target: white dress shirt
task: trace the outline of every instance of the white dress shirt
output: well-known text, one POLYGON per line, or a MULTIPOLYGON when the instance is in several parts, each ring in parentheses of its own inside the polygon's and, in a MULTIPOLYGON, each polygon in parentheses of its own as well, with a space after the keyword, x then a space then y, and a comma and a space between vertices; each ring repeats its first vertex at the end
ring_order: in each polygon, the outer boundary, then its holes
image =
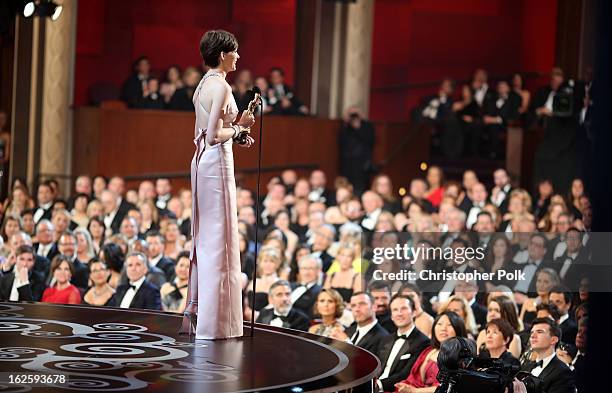
POLYGON ((306 291, 316 284, 316 281, 307 284, 303 284, 297 287, 292 291, 290 296, 292 304, 296 302, 306 291))
POLYGON ((528 263, 527 266, 524 266, 522 271, 523 271, 526 280, 518 280, 514 288, 514 291, 519 291, 525 293, 529 292, 529 287, 532 280, 533 280, 537 270, 542 261, 541 260, 534 263, 528 263))
POLYGON ((468 215, 466 221, 466 227, 470 230, 475 223, 476 223, 478 214, 481 212, 485 204, 484 202, 479 202, 481 203, 474 203, 473 207, 469 210, 468 215))
POLYGON ((159 255, 155 257, 150 259, 149 262, 150 266, 156 266, 162 258, 163 257, 163 253, 160 253, 159 255))
POLYGON ((130 282, 130 285, 134 285, 135 289, 130 287, 126 292, 121 302, 120 307, 121 308, 129 308, 131 303, 133 300, 135 295, 143 283, 146 277, 147 276, 143 276, 142 278, 135 282, 130 282))
POLYGON ((362 339, 378 322, 376 318, 373 318, 373 321, 367 325, 361 326, 358 325, 356 330, 352 337, 351 336, 351 341, 353 345, 357 345, 362 339))
POLYGON ((27 276, 26 277, 25 281, 23 281, 19 280, 16 269, 15 268, 14 274, 14 278, 13 283, 10 294, 9 300, 12 301, 18 301, 19 299, 19 295, 18 288, 29 284, 29 280, 27 276))
POLYGON ((383 209, 379 208, 369 214, 366 214, 365 218, 361 221, 361 226, 369 230, 374 230, 377 221, 380 214, 381 214, 382 210, 383 209))
MULTIPOLYGON (((282 327, 283 327, 283 320, 279 317, 277 316, 271 320, 270 323, 271 326, 282 327)), ((287 317, 291 309, 290 307, 286 312, 282 313, 274 309, 274 315, 280 315, 284 317, 287 317)))
MULTIPOLYGON (((386 362, 384 370, 379 379, 384 379, 388 377, 391 371, 391 368, 394 362, 406 340, 402 338, 396 339, 386 362)), ((411 327, 405 334, 401 334, 398 329, 397 334, 398 337, 402 335, 409 336, 415 328, 414 322, 411 327)))
POLYGON ((553 350, 552 354, 547 357, 543 359, 541 359, 543 362, 542 366, 538 366, 531 370, 531 374, 536 377, 540 377, 539 376, 556 355, 556 354, 553 350))
POLYGON ((577 251, 576 253, 568 254, 559 272, 560 279, 564 279, 567 272, 571 266, 575 261, 578 255, 577 251))
POLYGON ((37 223, 38 223, 46 211, 50 209, 52 206, 53 202, 49 202, 47 203, 39 206, 36 210, 33 216, 33 220, 37 223))
POLYGON ((46 258, 53 245, 53 243, 51 243, 44 245, 41 243, 39 243, 36 255, 42 256, 46 258))

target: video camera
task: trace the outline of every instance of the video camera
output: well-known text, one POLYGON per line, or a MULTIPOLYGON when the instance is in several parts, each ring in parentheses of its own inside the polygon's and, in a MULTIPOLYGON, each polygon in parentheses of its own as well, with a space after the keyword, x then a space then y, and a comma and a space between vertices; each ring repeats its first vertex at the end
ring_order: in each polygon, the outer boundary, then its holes
POLYGON ((515 378, 523 382, 529 393, 539 393, 541 389, 541 380, 524 371, 520 371, 520 365, 518 361, 512 362, 490 358, 480 358, 476 357, 472 342, 462 337, 447 339, 442 345, 438 357, 439 373, 437 377, 440 384, 435 393, 513 393, 513 382, 515 378))

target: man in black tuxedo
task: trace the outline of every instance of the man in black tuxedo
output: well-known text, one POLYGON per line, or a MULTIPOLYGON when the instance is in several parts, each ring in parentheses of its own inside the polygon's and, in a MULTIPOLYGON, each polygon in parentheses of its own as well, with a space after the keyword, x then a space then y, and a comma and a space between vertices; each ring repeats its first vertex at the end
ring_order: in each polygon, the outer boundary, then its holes
POLYGON ((429 339, 415 327, 413 320, 413 307, 412 300, 407 296, 397 294, 393 297, 390 304, 392 319, 397 328, 397 332, 386 337, 381 340, 378 356, 381 362, 382 372, 378 378, 377 383, 380 391, 391 392, 395 391, 395 384, 405 379, 409 374, 411 369, 419 355, 430 343, 429 339))
POLYGON ((119 233, 122 220, 126 216, 128 209, 121 208, 120 201, 123 201, 116 193, 110 190, 103 190, 100 196, 100 198, 104 211, 103 221, 106 227, 106 236, 109 236, 113 234, 119 233))
POLYGON ((389 333, 395 333, 396 330, 396 326, 391 319, 391 315, 389 306, 391 298, 391 289, 387 283, 383 281, 373 280, 368 287, 368 291, 372 296, 374 300, 376 318, 384 329, 389 333))
POLYGON ((314 170, 311 174, 309 180, 311 191, 308 196, 308 199, 312 202, 323 202, 327 207, 335 205, 335 196, 332 191, 326 188, 326 184, 327 182, 325 173, 321 170, 314 170))
POLYGON ((109 306, 124 308, 162 310, 161 303, 160 289, 146 280, 146 275, 148 271, 148 262, 147 258, 144 254, 137 252, 132 252, 127 255, 125 264, 127 276, 129 280, 129 284, 122 284, 118 286, 115 293, 109 302, 109 306))
POLYGON ((39 184, 37 192, 37 205, 34 209, 34 221, 38 224, 42 219, 50 220, 52 216, 53 198, 53 192, 50 184, 46 182, 39 184))
POLYGON ((270 70, 269 78, 270 84, 270 92, 268 96, 269 103, 272 108, 271 114, 286 115, 305 115, 309 113, 308 109, 295 95, 291 87, 290 87, 284 83, 284 72, 280 67, 275 67, 270 70))
POLYGON ((145 56, 141 56, 133 63, 133 74, 123 83, 121 94, 121 99, 126 102, 129 107, 136 107, 138 102, 142 99, 144 90, 145 90, 147 82, 149 78, 150 66, 149 59, 145 56))
POLYGON ((49 220, 43 219, 37 224, 36 229, 36 235, 38 242, 33 245, 34 250, 36 254, 47 259, 47 260, 51 261, 53 257, 59 253, 57 244, 54 240, 55 227, 49 220))
POLYGON ((587 392, 587 369, 588 362, 586 358, 587 335, 588 329, 588 317, 583 317, 578 324, 578 332, 576 336, 575 345, 577 351, 576 355, 572 357, 565 349, 558 348, 556 353, 559 358, 565 362, 574 373, 576 382, 577 392, 580 393, 587 392))
POLYGON ((516 264, 516 269, 521 269, 524 274, 525 278, 524 280, 518 280, 514 287, 514 291, 518 291, 522 293, 526 293, 535 292, 535 288, 537 272, 543 268, 552 267, 552 262, 546 259, 548 244, 548 239, 541 233, 533 233, 530 237, 527 251, 528 255, 528 259, 526 263, 522 264, 516 264))
POLYGON ((327 251, 334 241, 336 233, 334 226, 328 224, 324 224, 316 230, 314 234, 312 249, 312 253, 320 258, 322 263, 322 271, 326 272, 333 263, 334 259, 327 251))
POLYGON ((498 207, 502 216, 506 213, 508 208, 509 198, 512 188, 510 177, 507 172, 505 168, 497 168, 493 174, 494 186, 490 194, 490 200, 494 205, 498 207))
POLYGON ((488 194, 485 186, 482 183, 478 182, 472 186, 471 190, 468 190, 469 203, 464 206, 466 210, 464 210, 467 216, 466 219, 466 226, 469 230, 476 222, 478 214, 482 211, 486 203, 488 194))
POLYGON ((572 305, 572 294, 568 288, 561 286, 554 286, 549 293, 549 302, 556 305, 561 316, 557 322, 562 332, 560 341, 574 346, 575 343, 578 327, 575 321, 570 316, 570 312, 572 305))
MULTIPOLYGON (((375 314, 376 308, 373 296, 366 292, 357 292, 352 295, 350 302, 350 308, 355 321, 344 333, 353 345, 356 345, 376 355, 379 353, 381 343, 389 334, 378 321, 375 314)), ((345 339, 343 336, 338 339, 345 339)))
POLYGON ((563 283, 569 288, 575 291, 579 289, 580 280, 588 275, 588 266, 589 262, 588 251, 583 245, 582 239, 582 234, 577 228, 569 228, 565 234, 566 251, 560 257, 554 260, 554 265, 563 283))
POLYGON ((18 248, 14 256, 15 259, 14 268, 11 272, 0 277, 0 301, 40 301, 45 288, 44 281, 44 277, 39 273, 33 270, 34 264, 34 252, 31 246, 23 245, 18 248))
POLYGON ((261 310, 257 318, 256 322, 273 326, 294 329, 304 331, 308 331, 310 324, 308 316, 301 311, 292 307, 291 302, 291 287, 288 281, 280 280, 271 285, 268 295, 268 301, 272 308, 265 308, 261 310))
POLYGON ((481 329, 485 327, 486 325, 487 308, 478 302, 476 296, 478 293, 478 283, 474 280, 458 280, 455 286, 455 294, 460 297, 464 298, 470 306, 473 312, 475 320, 481 329))
POLYGON ((313 308, 317 297, 322 288, 318 283, 319 277, 321 275, 322 263, 321 259, 314 255, 310 254, 302 257, 298 262, 300 282, 298 285, 293 285, 293 289, 291 295, 291 302, 294 308, 300 310, 312 319, 314 318, 314 312, 313 308))
MULTIPOLYGON (((60 254, 66 256, 71 262, 74 269, 74 273, 71 280, 72 284, 81 289, 87 289, 89 280, 89 268, 87 264, 79 260, 76 252, 77 246, 77 239, 73 232, 69 231, 65 231, 60 237, 58 241, 58 247, 60 254)), ((48 278, 52 281, 52 276, 48 278)))
POLYGON ((502 80, 498 82, 496 94, 492 94, 483 104, 483 114, 484 132, 489 141, 488 151, 490 158, 494 158, 502 157, 504 154, 500 147, 500 136, 506 129, 509 120, 513 120, 518 118, 518 110, 520 106, 520 96, 510 90, 508 82, 502 80))
POLYGON ((172 188, 171 184, 170 179, 166 178, 157 178, 155 184, 155 188, 156 196, 154 202, 158 209, 163 210, 167 209, 167 204, 172 197, 172 188))
POLYGON ((536 361, 523 364, 521 369, 542 380, 541 388, 542 392, 551 393, 576 393, 575 377, 569 367, 561 360, 557 356, 555 352, 555 348, 561 336, 561 330, 557 324, 550 318, 536 318, 532 324, 530 340, 531 347, 536 354, 536 361))
POLYGON ((135 107, 141 109, 153 109, 160 110, 165 108, 165 103, 162 96, 159 93, 159 80, 156 78, 150 78, 146 83, 144 92, 142 97, 136 101, 135 107))
POLYGON ((170 282, 174 279, 175 271, 175 264, 173 260, 163 255, 165 240, 161 233, 154 231, 150 231, 145 235, 145 239, 148 246, 148 251, 149 265, 154 266, 162 270, 166 276, 166 281, 170 282))

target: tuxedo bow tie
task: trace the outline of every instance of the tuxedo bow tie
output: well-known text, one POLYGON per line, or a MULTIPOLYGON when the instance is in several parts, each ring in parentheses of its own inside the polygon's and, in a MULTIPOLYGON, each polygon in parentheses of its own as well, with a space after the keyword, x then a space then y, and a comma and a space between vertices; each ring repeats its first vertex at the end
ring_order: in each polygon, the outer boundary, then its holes
POLYGON ((542 367, 543 365, 543 360, 538 360, 540 361, 530 361, 528 364, 528 370, 532 370, 538 367, 542 367))
POLYGON ((283 322, 287 322, 288 318, 287 316, 282 315, 275 313, 274 314, 274 318, 272 319, 280 318, 283 322))
POLYGON ((402 339, 406 340, 408 339, 408 335, 406 334, 402 335, 398 335, 396 338, 396 340, 402 339))
POLYGON ((136 286, 131 284, 128 286, 135 291, 136 291, 136 286))

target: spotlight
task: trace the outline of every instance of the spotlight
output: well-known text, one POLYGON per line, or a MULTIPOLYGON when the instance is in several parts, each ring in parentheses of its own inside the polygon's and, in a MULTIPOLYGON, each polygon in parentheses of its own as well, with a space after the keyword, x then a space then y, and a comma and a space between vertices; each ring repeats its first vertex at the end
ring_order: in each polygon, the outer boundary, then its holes
POLYGON ((36 15, 42 17, 50 17, 54 22, 59 18, 61 14, 63 9, 63 5, 59 5, 53 0, 41 0, 27 1, 27 0, 23 9, 23 15, 27 18, 36 15))
POLYGON ((24 7, 23 12, 24 17, 28 18, 32 16, 34 14, 36 7, 34 2, 32 1, 30 1, 26 3, 24 7))

